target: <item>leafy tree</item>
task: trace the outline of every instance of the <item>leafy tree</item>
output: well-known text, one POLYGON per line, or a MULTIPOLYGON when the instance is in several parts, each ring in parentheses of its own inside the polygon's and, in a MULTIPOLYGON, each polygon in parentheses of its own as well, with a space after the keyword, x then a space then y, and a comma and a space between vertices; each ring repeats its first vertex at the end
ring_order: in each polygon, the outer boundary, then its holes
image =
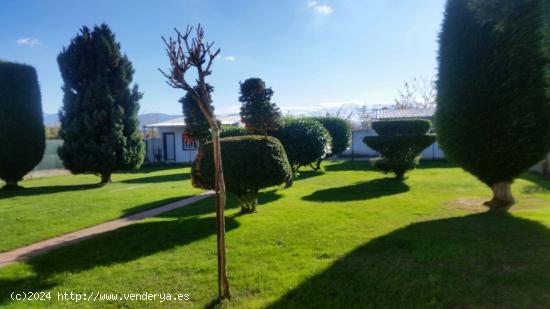
POLYGON ((242 104, 240 114, 242 120, 246 127, 246 129, 255 134, 261 134, 266 135, 270 132, 277 130, 281 125, 281 113, 276 104, 270 101, 274 91, 270 88, 267 88, 264 81, 259 78, 250 78, 240 84, 240 95, 239 100, 242 104))
POLYGON ((401 120, 399 121, 383 121, 375 122, 371 125, 379 136, 365 136, 364 143, 374 150, 381 154, 381 158, 373 160, 374 166, 386 173, 393 172, 398 180, 403 180, 406 172, 415 168, 418 164, 421 152, 435 141, 435 135, 426 135, 431 126, 430 120, 401 120))
POLYGON ((60 134, 64 142, 59 152, 65 166, 73 173, 92 173, 100 175, 102 185, 111 182, 111 175, 115 170, 137 168, 142 164, 144 157, 144 145, 139 132, 137 115, 141 96, 136 85, 130 90, 130 85, 134 71, 130 62, 126 56, 121 54, 119 43, 115 42, 115 37, 107 25, 103 24, 92 29, 84 26, 81 31, 59 55, 58 61, 64 84, 62 89, 64 94, 63 106, 60 112, 61 127, 60 134))
MULTIPOLYGON (((292 171, 283 147, 276 138, 250 135, 246 136, 230 137, 221 139, 221 145, 223 149, 222 158, 224 165, 224 174, 227 191, 237 195, 243 213, 255 212, 259 190, 270 187, 292 182, 292 171)), ((214 167, 212 142, 202 145, 192 169, 192 180, 195 187, 210 189, 214 189, 214 167)))
MULTIPOLYGON (((194 139, 204 143, 210 136, 210 127, 208 122, 199 107, 191 92, 187 91, 184 97, 182 97, 179 101, 182 105, 183 112, 184 116, 185 126, 185 130, 184 134, 190 139, 194 139)), ((207 90, 210 95, 213 91, 213 87, 207 83, 207 90)), ((194 89, 198 94, 200 91, 200 87, 195 85, 194 89)))
POLYGON ((294 175, 300 167, 310 165, 325 157, 331 150, 331 137, 328 131, 318 122, 310 118, 285 118, 282 128, 272 134, 279 139, 283 145, 294 175))
POLYGON ((0 178, 6 182, 5 189, 18 188, 18 182, 42 160, 45 147, 45 138, 40 91, 36 72, 34 68, 28 65, 0 61, 0 178))
MULTIPOLYGON (((313 119, 321 123, 331 136, 331 151, 327 155, 327 156, 340 154, 348 148, 350 144, 351 138, 351 127, 348 121, 337 117, 326 116, 328 117, 317 117, 313 119)), ((322 159, 319 159, 316 164, 315 169, 319 169, 322 159)))
POLYGON ((448 0, 439 43, 439 72, 436 119, 439 143, 448 158, 456 162, 487 185, 493 189, 493 199, 485 204, 493 209, 505 209, 514 203, 511 188, 512 181, 531 166, 540 161, 550 149, 550 102, 547 91, 548 83, 545 73, 548 69, 548 37, 544 19, 548 18, 545 0, 500 0, 480 1, 448 0))

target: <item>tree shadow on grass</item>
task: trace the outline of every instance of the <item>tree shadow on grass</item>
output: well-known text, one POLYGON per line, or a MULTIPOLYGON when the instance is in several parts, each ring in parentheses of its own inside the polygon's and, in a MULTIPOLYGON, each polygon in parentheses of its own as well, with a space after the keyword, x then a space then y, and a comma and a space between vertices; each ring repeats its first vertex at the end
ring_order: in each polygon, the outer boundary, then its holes
POLYGON ((485 307, 490 308, 509 307, 524 308, 542 306, 550 302, 550 229, 536 222, 519 218, 503 213, 484 213, 460 217, 412 224, 369 242, 338 259, 327 269, 305 281, 273 304, 270 308, 285 308, 412 307, 468 308, 485 307))
POLYGON ((341 162, 324 166, 325 170, 330 172, 333 171, 361 171, 374 170, 374 169, 369 161, 341 161, 341 162))
POLYGON ((390 195, 394 195, 406 192, 411 188, 403 182, 390 178, 384 178, 367 181, 368 182, 359 182, 355 184, 346 186, 324 189, 316 191, 309 195, 302 197, 303 200, 310 201, 326 202, 341 201, 351 201, 371 199, 377 198, 390 195))
POLYGON ((300 170, 298 171, 298 175, 293 181, 295 182, 308 179, 313 177, 320 176, 324 174, 324 172, 319 170, 315 171, 316 170, 306 170, 304 171, 300 170))
POLYGON ((123 183, 132 184, 140 184, 155 183, 168 182, 181 181, 185 181, 190 179, 190 173, 182 173, 178 172, 178 173, 163 175, 152 176, 135 178, 122 180, 117 182, 123 183))
MULTIPOLYGON (((187 218, 179 220, 137 223, 109 232, 102 234, 75 244, 57 249, 43 255, 32 258, 26 262, 35 272, 34 276, 17 280, 0 278, 0 305, 11 302, 9 292, 38 291, 56 286, 51 280, 56 274, 65 273, 77 273, 100 266, 105 266, 128 262, 163 251, 186 245, 215 234, 216 228, 215 218, 210 217, 206 218, 187 218)), ((240 224, 232 217, 227 217, 226 222, 226 230, 236 229, 240 224)))
POLYGON ((99 188, 103 187, 97 183, 93 183, 91 184, 69 185, 46 186, 28 187, 23 187, 22 189, 10 190, 4 190, 0 189, 0 200, 7 198, 27 196, 40 195, 59 193, 71 191, 79 191, 99 188))
POLYGON ((523 193, 529 194, 534 193, 542 193, 540 192, 550 193, 550 178, 546 178, 540 174, 532 173, 526 173, 521 176, 521 178, 528 181, 532 183, 532 185, 529 185, 525 187, 524 186, 523 193))

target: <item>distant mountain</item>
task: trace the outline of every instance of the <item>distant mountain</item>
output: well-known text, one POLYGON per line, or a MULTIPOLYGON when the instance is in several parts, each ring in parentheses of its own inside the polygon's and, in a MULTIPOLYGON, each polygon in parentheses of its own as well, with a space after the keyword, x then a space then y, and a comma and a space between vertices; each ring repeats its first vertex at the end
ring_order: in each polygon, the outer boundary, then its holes
MULTIPOLYGON (((184 117, 181 115, 171 115, 160 113, 149 113, 145 114, 142 114, 138 116, 140 123, 139 130, 145 125, 171 120, 177 118, 184 117)), ((57 114, 53 114, 43 113, 44 125, 47 127, 52 127, 59 126, 60 122, 57 114)))
POLYGON ((60 123, 58 117, 57 113, 50 114, 46 113, 43 113, 43 121, 45 126, 48 127, 54 127, 59 126, 60 123))

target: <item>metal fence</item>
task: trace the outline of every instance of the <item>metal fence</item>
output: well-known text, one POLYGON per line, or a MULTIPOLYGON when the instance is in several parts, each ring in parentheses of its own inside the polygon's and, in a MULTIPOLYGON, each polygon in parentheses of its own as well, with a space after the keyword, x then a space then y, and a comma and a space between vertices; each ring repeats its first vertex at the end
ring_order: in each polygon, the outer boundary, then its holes
POLYGON ((34 171, 57 169, 63 168, 63 164, 56 150, 63 144, 63 140, 46 140, 46 146, 45 150, 44 155, 41 161, 33 170, 34 171))

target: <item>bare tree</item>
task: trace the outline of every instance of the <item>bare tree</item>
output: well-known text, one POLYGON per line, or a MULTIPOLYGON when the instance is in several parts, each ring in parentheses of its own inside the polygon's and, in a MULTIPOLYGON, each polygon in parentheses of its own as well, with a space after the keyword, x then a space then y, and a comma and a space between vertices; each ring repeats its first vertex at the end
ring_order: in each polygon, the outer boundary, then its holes
POLYGON ((403 89, 399 90, 398 98, 395 101, 395 109, 418 108, 427 108, 435 105, 436 93, 435 80, 433 77, 429 79, 421 77, 420 78, 414 77, 409 81, 404 83, 403 89))
POLYGON ((220 48, 213 52, 213 42, 206 42, 204 38, 204 30, 199 23, 193 37, 189 38, 194 28, 188 25, 184 34, 175 29, 176 37, 168 39, 162 38, 166 46, 166 51, 170 64, 168 74, 159 69, 166 78, 169 85, 174 88, 182 89, 190 93, 195 100, 208 122, 212 133, 212 139, 214 154, 215 176, 216 210, 218 266, 218 282, 219 300, 231 298, 226 271, 225 242, 225 223, 224 212, 226 196, 221 156, 220 142, 219 138, 220 128, 213 111, 212 102, 205 78, 212 74, 211 67, 214 60, 220 52, 220 48), (191 68, 195 68, 197 76, 198 91, 187 82, 186 75, 191 68))

